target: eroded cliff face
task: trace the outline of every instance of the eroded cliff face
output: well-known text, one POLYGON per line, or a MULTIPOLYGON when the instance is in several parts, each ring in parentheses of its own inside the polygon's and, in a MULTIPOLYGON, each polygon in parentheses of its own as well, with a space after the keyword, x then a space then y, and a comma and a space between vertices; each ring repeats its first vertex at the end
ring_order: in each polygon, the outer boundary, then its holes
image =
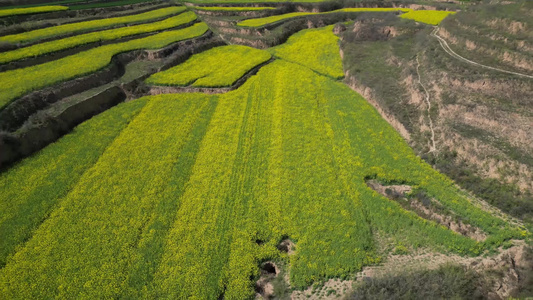
MULTIPOLYGON (((521 218, 529 218, 533 212, 533 119, 533 90, 532 79, 500 72, 469 64, 448 54, 431 34, 431 29, 391 20, 366 18, 357 21, 340 34, 341 40, 341 54, 343 58, 346 78, 345 83, 364 96, 380 113, 410 144, 419 155, 452 178, 462 187, 509 213, 521 218)), ((529 57, 529 41, 507 41, 507 46, 516 45, 512 60, 508 55, 509 51, 500 49, 484 52, 498 36, 508 35, 529 36, 525 29, 532 25, 526 22, 503 19, 493 19, 468 25, 469 31, 480 36, 485 30, 491 29, 493 34, 474 40, 453 34, 446 24, 454 24, 465 18, 460 14, 444 22, 438 34, 446 40, 454 51, 482 64, 496 60, 495 67, 526 74, 533 62, 529 57)))

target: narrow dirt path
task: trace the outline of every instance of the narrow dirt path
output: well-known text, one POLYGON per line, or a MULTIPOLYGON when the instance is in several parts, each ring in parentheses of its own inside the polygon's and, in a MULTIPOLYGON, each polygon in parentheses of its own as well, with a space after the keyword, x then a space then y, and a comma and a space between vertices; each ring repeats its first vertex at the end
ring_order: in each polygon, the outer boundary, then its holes
POLYGON ((431 35, 438 39, 439 42, 444 51, 450 55, 451 56, 462 61, 478 66, 485 68, 502 72, 515 75, 529 78, 533 79, 533 76, 516 72, 509 71, 489 66, 478 63, 470 60, 461 56, 452 50, 448 44, 443 38, 438 35, 439 28, 437 25, 431 34, 431 35))
POLYGON ((430 111, 431 109, 430 94, 426 88, 423 84, 421 80, 421 76, 419 70, 420 65, 419 60, 418 54, 417 53, 416 59, 417 65, 416 69, 418 77, 418 82, 423 89, 425 93, 425 100, 427 104, 427 111, 429 122, 429 126, 431 133, 431 141, 430 146, 429 144, 430 149, 427 153, 436 152, 435 135, 430 111))

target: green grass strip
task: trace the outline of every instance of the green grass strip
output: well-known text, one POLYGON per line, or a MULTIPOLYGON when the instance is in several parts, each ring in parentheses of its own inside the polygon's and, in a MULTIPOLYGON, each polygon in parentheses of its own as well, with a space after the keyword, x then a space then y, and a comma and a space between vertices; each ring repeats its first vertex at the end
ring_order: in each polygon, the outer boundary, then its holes
POLYGON ((449 11, 445 11, 425 10, 421 10, 417 11, 411 11, 407 13, 400 16, 401 18, 410 19, 415 21, 433 25, 438 25, 446 17, 451 14, 455 14, 457 12, 449 11))
POLYGON ((121 17, 94 20, 60 25, 46 28, 0 37, 0 41, 15 43, 23 43, 41 39, 80 32, 89 31, 108 27, 148 21, 179 13, 185 11, 186 7, 168 7, 139 14, 121 17))
POLYGON ((148 78, 147 82, 151 84, 160 85, 169 85, 203 87, 221 87, 230 86, 254 67, 269 60, 272 56, 266 51, 260 50, 245 46, 237 45, 231 45, 229 46, 218 47, 193 56, 184 63, 165 71, 155 74, 148 78))
POLYGON ((215 7, 200 7, 196 6, 191 8, 195 10, 208 11, 253 11, 270 10, 277 9, 273 7, 215 7))
POLYGON ((19 8, 5 9, 1 9, 0 12, 0 17, 5 17, 7 16, 20 15, 38 13, 57 11, 60 11, 69 9, 68 7, 64 6, 38 6, 40 7, 19 8))
POLYGON ((204 23, 198 23, 190 27, 184 29, 164 32, 144 38, 134 40, 122 43, 108 45, 99 47, 57 60, 42 64, 21 69, 18 69, 0 73, 0 81, 2 84, 0 87, 0 107, 3 107, 13 100, 31 91, 97 71, 110 63, 112 56, 124 52, 140 49, 156 49, 164 47, 172 43, 202 35, 208 30, 208 26, 204 23))
POLYGON ((25 159, 12 168, 0 175, 0 212, 0 241, 0 267, 5 265, 7 257, 14 252, 18 245, 30 236, 34 228, 42 222, 60 199, 64 197, 86 171, 93 166, 108 146, 120 133, 147 102, 144 100, 136 100, 119 105, 83 123, 57 142, 48 146, 35 155, 25 159))
POLYGON ((4 63, 27 58, 34 57, 53 52, 71 48, 93 42, 113 40, 129 36, 163 30, 179 26, 195 20, 197 16, 192 12, 187 12, 177 16, 171 17, 162 21, 151 23, 125 27, 103 31, 99 31, 47 42, 42 43, 6 52, 0 53, 0 63, 4 63))
POLYGON ((346 8, 327 12, 320 13, 306 12, 297 12, 279 15, 272 16, 261 18, 249 19, 242 21, 237 24, 238 26, 247 27, 259 27, 287 19, 292 18, 305 16, 344 12, 382 12, 401 11, 406 12, 411 11, 410 9, 400 8, 346 8))

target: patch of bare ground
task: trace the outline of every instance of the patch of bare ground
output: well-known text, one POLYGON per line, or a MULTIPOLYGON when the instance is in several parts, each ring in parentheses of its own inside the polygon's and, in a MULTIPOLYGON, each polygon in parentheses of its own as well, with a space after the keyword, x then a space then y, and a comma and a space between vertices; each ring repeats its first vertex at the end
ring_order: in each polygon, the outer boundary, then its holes
POLYGON ((246 10, 232 11, 227 11, 219 10, 221 11, 203 10, 198 10, 194 9, 195 13, 201 16, 212 16, 216 17, 225 16, 240 16, 250 18, 258 18, 265 17, 281 13, 275 9, 256 10, 244 11, 246 10))
POLYGON ((488 106, 482 105, 478 105, 468 108, 461 105, 449 105, 439 111, 442 117, 447 118, 455 117, 456 121, 475 127, 480 128, 494 135, 506 140, 512 145, 518 147, 522 147, 533 153, 533 145, 531 142, 533 139, 533 116, 525 116, 521 114, 513 112, 497 111, 488 106))
POLYGON ((488 294, 490 299, 506 299, 510 296, 514 289, 522 283, 519 274, 519 269, 524 268, 528 268, 530 263, 525 257, 527 246, 524 241, 518 240, 514 240, 510 242, 514 245, 507 249, 500 248, 497 255, 485 257, 466 257, 450 254, 435 253, 425 249, 419 249, 408 255, 394 255, 390 254, 381 265, 364 267, 362 271, 357 274, 357 281, 363 280, 365 277, 378 278, 386 275, 395 274, 402 274, 408 271, 424 270, 425 269, 433 270, 450 263, 463 265, 475 271, 489 274, 494 273, 499 275, 492 278, 488 278, 492 284, 491 289, 488 294))
POLYGON ((219 19, 211 18, 203 18, 203 21, 207 23, 207 24, 211 26, 222 27, 230 27, 236 25, 237 21, 231 21, 219 19))
POLYGON ((396 26, 382 25, 376 25, 383 20, 376 18, 369 18, 371 19, 358 20, 353 23, 352 31, 354 34, 353 38, 356 40, 363 40, 367 41, 372 40, 388 40, 397 36, 401 33, 396 26))
POLYGON ((427 5, 411 4, 405 4, 407 5, 402 4, 400 5, 394 5, 393 7, 405 8, 409 8, 415 10, 437 10, 436 6, 427 5))
POLYGON ((347 299, 346 296, 351 295, 356 287, 356 282, 372 279, 376 279, 386 276, 393 276, 415 271, 434 270, 448 264, 459 264, 484 276, 488 283, 489 292, 487 291, 488 299, 508 299, 519 286, 523 285, 525 279, 521 277, 521 272, 530 268, 531 263, 526 256, 528 246, 522 240, 513 240, 510 248, 506 249, 500 248, 498 254, 485 257, 466 257, 450 254, 435 253, 427 249, 418 249, 407 255, 399 255, 389 254, 380 265, 366 266, 350 280, 330 279, 320 286, 316 285, 301 291, 293 291, 290 299, 347 299))
POLYGON ((503 182, 516 184, 522 191, 533 190, 533 172, 529 166, 508 158, 502 151, 488 144, 481 142, 474 138, 466 138, 456 132, 450 131, 443 136, 444 145, 452 149, 457 153, 457 157, 463 160, 485 178, 490 178, 497 179, 503 182))
POLYGON ((270 46, 261 40, 254 39, 250 39, 243 37, 230 37, 229 40, 232 44, 237 44, 244 45, 260 49, 264 49, 270 47, 270 46))
POLYGON ((509 32, 515 35, 521 33, 527 33, 529 29, 528 28, 527 24, 523 22, 519 22, 514 20, 501 18, 496 18, 485 21, 484 24, 491 28, 495 30, 509 32))
POLYGON ((485 178, 494 178, 503 182, 515 184, 523 191, 533 190, 533 171, 530 164, 526 164, 533 153, 533 146, 530 142, 533 138, 533 114, 528 110, 529 100, 533 93, 527 80, 507 80, 495 78, 486 78, 474 80, 466 80, 462 78, 457 78, 449 74, 439 72, 431 75, 434 78, 440 78, 437 84, 431 87, 440 89, 439 94, 457 95, 452 103, 444 103, 440 100, 438 119, 441 125, 439 138, 445 148, 452 149, 458 153, 457 157, 464 160, 480 174, 485 178), (468 127, 486 133, 481 135, 466 134, 456 131, 457 124, 464 124, 468 127), (508 145, 515 156, 510 157, 508 153, 503 152, 493 145, 508 145), (526 159, 517 160, 517 153, 526 159))
POLYGON ((342 296, 349 294, 353 291, 353 286, 356 281, 354 280, 328 279, 324 284, 319 287, 315 286, 312 286, 302 291, 293 291, 290 298, 293 300, 300 300, 309 299, 313 300, 318 299, 324 299, 328 300, 335 299, 342 299, 342 296))

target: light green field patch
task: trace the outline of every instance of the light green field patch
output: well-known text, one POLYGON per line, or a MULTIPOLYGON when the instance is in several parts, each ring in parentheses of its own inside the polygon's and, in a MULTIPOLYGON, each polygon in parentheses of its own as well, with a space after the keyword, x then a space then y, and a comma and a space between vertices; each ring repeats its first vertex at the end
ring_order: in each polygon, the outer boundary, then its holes
POLYGON ((40 6, 36 7, 21 8, 5 9, 0 9, 0 17, 5 17, 7 16, 20 15, 37 13, 50 12, 57 11, 68 10, 69 8, 65 6, 40 6))
POLYGON ((400 16, 401 18, 410 19, 415 21, 429 24, 434 25, 438 25, 446 17, 451 14, 455 14, 457 12, 449 11, 424 10, 419 10, 417 11, 411 11, 400 16))
POLYGON ((196 37, 202 35, 208 30, 208 26, 204 23, 199 23, 184 29, 164 32, 144 38, 132 40, 127 42, 98 47, 53 61, 25 68, 12 70, 0 73, 0 103, 0 107, 4 106, 14 99, 34 90, 77 77, 94 72, 106 66, 110 63, 112 56, 120 53, 138 49, 157 49, 179 41, 196 37))
POLYGON ((320 13, 304 12, 297 12, 279 15, 272 16, 261 18, 249 19, 242 21, 237 24, 238 26, 247 27, 259 27, 284 20, 292 18, 300 17, 305 16, 326 14, 344 12, 385 12, 404 11, 402 12, 410 11, 410 9, 400 8, 345 8, 343 9, 335 10, 333 11, 320 13))
POLYGON ((333 25, 322 28, 302 30, 289 38, 287 42, 279 46, 274 47, 268 50, 276 57, 305 66, 319 73, 337 79, 344 77, 342 62, 339 54, 338 37, 332 31, 333 25))
POLYGON ((89 43, 100 41, 104 41, 117 39, 128 36, 162 30, 173 28, 196 20, 196 15, 192 12, 187 12, 177 16, 166 19, 162 21, 151 23, 124 27, 108 30, 89 33, 52 41, 46 42, 1 53, 0 54, 0 63, 4 63, 21 59, 39 56, 44 54, 67 49, 89 43))
POLYGON ((159 9, 139 14, 127 16, 95 20, 66 24, 39 29, 12 35, 8 35, 0 37, 0 41, 15 43, 22 43, 61 35, 94 30, 102 28, 120 25, 124 25, 133 23, 144 22, 160 18, 185 11, 185 7, 182 6, 178 7, 171 7, 159 9))
POLYGON ((155 85, 165 85, 203 87, 223 87, 232 85, 254 67, 269 60, 271 56, 268 52, 245 46, 237 45, 228 45, 230 46, 217 47, 193 56, 184 63, 165 71, 153 75, 147 79, 147 83, 155 85))

